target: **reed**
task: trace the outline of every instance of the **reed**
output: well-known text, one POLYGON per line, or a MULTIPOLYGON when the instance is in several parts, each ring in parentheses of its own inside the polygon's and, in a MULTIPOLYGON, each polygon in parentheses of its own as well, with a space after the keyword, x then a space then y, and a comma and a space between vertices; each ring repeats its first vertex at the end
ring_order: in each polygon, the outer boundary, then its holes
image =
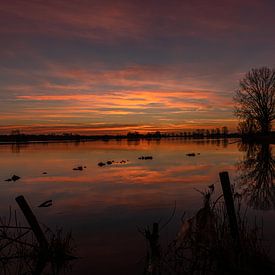
POLYGON ((232 231, 229 220, 225 202, 222 194, 214 199, 214 186, 212 185, 208 190, 201 192, 203 202, 202 206, 192 218, 182 218, 180 229, 174 239, 166 247, 160 247, 161 236, 158 232, 158 244, 151 245, 152 239, 145 238, 148 246, 149 251, 153 247, 158 247, 158 258, 148 258, 148 255, 157 255, 152 252, 147 252, 147 259, 144 274, 203 274, 207 275, 214 274, 274 274, 274 266, 263 243, 263 223, 255 219, 254 223, 249 223, 246 209, 243 209, 242 197, 233 189, 233 194, 234 204, 236 208, 236 216, 238 228, 238 241, 236 244, 236 239, 232 231))

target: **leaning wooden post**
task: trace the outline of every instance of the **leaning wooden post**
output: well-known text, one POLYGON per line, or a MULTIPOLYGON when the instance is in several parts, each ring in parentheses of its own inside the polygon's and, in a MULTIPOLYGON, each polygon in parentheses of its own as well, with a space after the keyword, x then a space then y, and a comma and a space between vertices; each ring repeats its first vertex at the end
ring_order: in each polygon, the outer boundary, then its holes
POLYGON ((24 197, 25 196, 18 196, 17 198, 16 196, 16 201, 18 204, 28 222, 36 238, 39 243, 41 249, 43 250, 47 250, 48 248, 48 242, 36 218, 27 202, 24 197))
POLYGON ((219 174, 223 192, 225 204, 226 206, 227 212, 229 219, 229 224, 232 237, 236 243, 237 244, 239 244, 239 233, 237 220, 232 192, 228 172, 221 172, 219 174))

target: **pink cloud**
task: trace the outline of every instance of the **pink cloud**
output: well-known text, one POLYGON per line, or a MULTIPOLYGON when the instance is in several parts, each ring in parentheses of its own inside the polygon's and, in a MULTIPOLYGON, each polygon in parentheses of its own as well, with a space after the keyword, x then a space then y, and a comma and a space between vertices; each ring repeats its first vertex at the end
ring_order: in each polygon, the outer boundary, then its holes
MULTIPOLYGON (((212 1, 210 6, 209 2, 201 1, 194 1, 190 2, 186 1, 162 1, 155 6, 147 1, 139 1, 138 4, 132 1, 70 1, 49 1, 45 2, 12 0, 1 3, 1 10, 4 15, 3 20, 10 17, 14 17, 14 22, 9 22, 8 28, 2 24, 0 30, 3 33, 31 33, 29 34, 42 33, 48 35, 72 37, 80 37, 97 41, 110 41, 115 42, 122 39, 144 40, 154 36, 164 36, 169 37, 186 35, 189 36, 202 36, 207 39, 215 39, 218 37, 225 37, 232 32, 241 32, 246 33, 255 31, 255 28, 251 26, 257 19, 257 14, 252 14, 249 18, 245 17, 248 5, 253 10, 257 10, 258 14, 265 14, 265 18, 270 21, 271 24, 274 23, 274 18, 266 3, 258 1, 212 1)), ((258 30, 260 30, 261 22, 259 22, 258 30)))

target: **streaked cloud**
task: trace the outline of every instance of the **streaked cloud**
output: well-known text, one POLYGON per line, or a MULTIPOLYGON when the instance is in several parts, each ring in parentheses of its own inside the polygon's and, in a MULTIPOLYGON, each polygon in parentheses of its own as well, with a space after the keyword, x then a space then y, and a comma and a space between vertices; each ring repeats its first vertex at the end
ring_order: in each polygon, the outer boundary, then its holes
POLYGON ((62 0, 56 1, 13 0, 0 2, 0 32, 1 36, 0 53, 1 62, 0 67, 0 133, 16 127, 29 131, 94 131, 124 131, 132 129, 144 130, 163 129, 178 130, 195 127, 213 127, 227 125, 234 129, 236 122, 232 113, 232 96, 240 78, 251 67, 265 65, 273 66, 274 55, 274 4, 269 1, 215 1, 210 3, 201 0, 191 1, 112 1, 62 0), (102 130, 92 128, 98 122, 102 130), (116 125, 114 130, 110 125, 116 125))

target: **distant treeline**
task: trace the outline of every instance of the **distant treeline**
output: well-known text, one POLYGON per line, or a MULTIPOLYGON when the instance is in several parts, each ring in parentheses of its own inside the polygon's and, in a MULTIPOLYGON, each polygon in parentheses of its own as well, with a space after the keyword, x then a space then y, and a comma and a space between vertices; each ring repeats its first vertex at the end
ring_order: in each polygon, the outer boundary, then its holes
POLYGON ((172 133, 162 133, 158 131, 153 133, 141 134, 138 132, 130 132, 127 134, 127 138, 140 138, 138 137, 145 138, 163 138, 172 137, 193 138, 222 138, 235 137, 239 137, 238 133, 233 133, 229 134, 228 128, 225 126, 220 129, 221 128, 209 129, 197 129, 192 131, 188 131, 172 133))
POLYGON ((9 135, 0 135, 0 142, 20 143, 29 142, 36 141, 34 142, 53 141, 77 141, 100 140, 104 140, 117 139, 115 140, 124 139, 150 139, 173 138, 200 139, 203 138, 225 138, 240 137, 240 135, 236 133, 229 133, 227 127, 224 127, 220 129, 218 128, 209 130, 207 129, 197 129, 193 131, 185 132, 167 133, 163 133, 158 131, 154 132, 149 132, 144 134, 137 132, 130 132, 125 135, 117 134, 119 135, 82 135, 70 133, 56 134, 23 134, 18 131, 14 131, 9 135))

